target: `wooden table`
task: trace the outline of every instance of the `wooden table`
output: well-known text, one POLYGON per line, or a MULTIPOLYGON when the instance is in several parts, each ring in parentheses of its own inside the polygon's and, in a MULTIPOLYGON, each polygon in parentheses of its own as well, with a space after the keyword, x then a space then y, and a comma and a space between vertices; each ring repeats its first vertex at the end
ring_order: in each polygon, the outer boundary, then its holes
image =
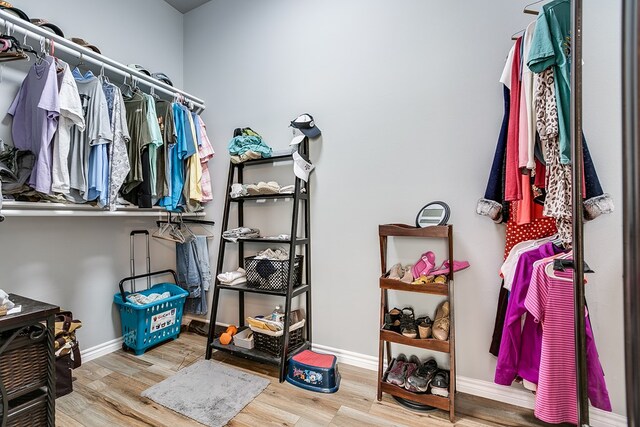
POLYGON ((0 391, 2 403, 0 410, 0 427, 10 426, 19 421, 25 423, 42 423, 44 419, 47 426, 55 427, 55 371, 54 336, 55 314, 59 311, 59 307, 10 293, 10 300, 23 308, 20 313, 0 317, 0 391), (27 371, 11 365, 17 358, 30 356, 23 356, 37 347, 40 358, 33 360, 27 371), (46 418, 43 414, 43 405, 46 405, 46 418), (28 371, 29 380, 25 378, 28 371))

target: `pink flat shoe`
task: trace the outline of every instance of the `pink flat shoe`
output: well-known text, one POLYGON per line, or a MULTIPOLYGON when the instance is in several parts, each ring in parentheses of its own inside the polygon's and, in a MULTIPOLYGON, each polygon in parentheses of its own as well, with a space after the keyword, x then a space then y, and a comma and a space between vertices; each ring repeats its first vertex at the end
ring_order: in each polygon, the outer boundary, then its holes
POLYGON ((435 266, 435 255, 432 251, 428 251, 421 255, 421 257, 413 266, 411 270, 414 279, 415 279, 423 275, 426 276, 430 275, 435 266))
MULTIPOLYGON (((430 275, 445 275, 449 274, 450 265, 449 260, 445 260, 441 266, 436 271, 431 271, 430 275)), ((456 272, 467 268, 471 265, 466 261, 457 261, 453 260, 453 271, 456 272)))

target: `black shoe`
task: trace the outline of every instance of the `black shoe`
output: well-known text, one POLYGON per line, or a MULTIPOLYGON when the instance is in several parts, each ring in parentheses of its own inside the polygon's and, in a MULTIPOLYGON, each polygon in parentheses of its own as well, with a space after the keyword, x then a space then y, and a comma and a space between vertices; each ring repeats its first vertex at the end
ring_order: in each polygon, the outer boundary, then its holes
POLYGON ((410 391, 414 392, 425 393, 427 390, 433 378, 438 370, 437 364, 434 358, 429 358, 426 362, 418 367, 418 370, 408 377, 405 383, 405 388, 410 391))
POLYGON ((435 374, 431 382, 431 394, 442 397, 447 398, 449 397, 449 371, 443 370, 438 370, 435 374))

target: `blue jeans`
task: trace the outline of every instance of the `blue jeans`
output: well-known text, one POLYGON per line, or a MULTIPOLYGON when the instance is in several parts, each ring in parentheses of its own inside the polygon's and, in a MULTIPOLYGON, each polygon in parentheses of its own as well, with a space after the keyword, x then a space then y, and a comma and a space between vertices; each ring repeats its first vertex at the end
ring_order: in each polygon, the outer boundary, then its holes
POLYGON ((202 236, 196 236, 196 239, 189 242, 176 244, 176 259, 178 283, 181 287, 189 292, 185 305, 185 311, 196 314, 206 314, 208 310, 206 296, 206 292, 209 288, 211 277, 206 237, 202 236))

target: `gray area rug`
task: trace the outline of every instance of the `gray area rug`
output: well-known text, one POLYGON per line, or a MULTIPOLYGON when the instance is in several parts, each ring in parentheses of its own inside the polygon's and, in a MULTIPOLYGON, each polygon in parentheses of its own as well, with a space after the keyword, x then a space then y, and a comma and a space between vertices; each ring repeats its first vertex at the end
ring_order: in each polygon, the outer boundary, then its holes
POLYGON ((208 426, 215 427, 221 427, 225 425, 269 385, 269 380, 241 371, 214 361, 201 360, 188 367, 181 370, 174 375, 144 391, 142 395, 162 405, 208 426))

